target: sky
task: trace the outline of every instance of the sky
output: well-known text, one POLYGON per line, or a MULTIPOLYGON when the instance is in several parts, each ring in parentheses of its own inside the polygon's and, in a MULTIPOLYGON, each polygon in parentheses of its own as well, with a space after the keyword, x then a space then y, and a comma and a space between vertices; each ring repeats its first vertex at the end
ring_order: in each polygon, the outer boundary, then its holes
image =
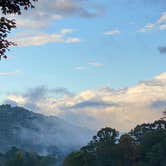
POLYGON ((24 106, 35 111, 48 115, 55 115, 75 123, 93 128, 99 128, 105 125, 111 125, 121 130, 126 130, 141 122, 152 120, 159 118, 166 104, 166 69, 165 65, 166 59, 166 4, 165 0, 93 0, 51 0, 39 0, 35 5, 35 9, 23 12, 21 16, 8 16, 16 19, 17 25, 17 29, 11 33, 9 38, 17 43, 18 47, 13 47, 8 53, 8 59, 0 61, 0 80, 2 85, 0 98, 2 102, 9 102, 24 106), (137 118, 139 114, 141 118, 137 118))

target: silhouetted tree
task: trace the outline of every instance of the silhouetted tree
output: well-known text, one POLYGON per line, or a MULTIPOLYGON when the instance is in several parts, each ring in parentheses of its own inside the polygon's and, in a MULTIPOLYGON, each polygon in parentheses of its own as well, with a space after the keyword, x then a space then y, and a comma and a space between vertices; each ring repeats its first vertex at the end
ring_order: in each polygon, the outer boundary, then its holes
POLYGON ((163 118, 162 116, 161 120, 165 120, 166 118, 166 107, 165 110, 163 112, 163 118))
POLYGON ((117 138, 119 134, 116 130, 108 127, 101 129, 93 138, 87 146, 82 147, 80 151, 71 153, 65 160, 64 162, 64 166, 102 166, 113 166, 115 165, 113 159, 114 150, 116 145, 117 138))
POLYGON ((96 136, 94 136, 91 142, 86 146, 82 148, 78 152, 74 152, 68 156, 64 161, 63 165, 66 166, 78 166, 76 165, 83 166, 166 166, 166 121, 162 120, 158 120, 153 123, 149 123, 136 126, 132 131, 126 134, 122 135, 118 138, 118 132, 114 129, 109 128, 105 128, 99 131, 96 136))
POLYGON ((36 0, 0 0, 0 9, 3 16, 0 19, 0 60, 3 56, 3 58, 7 58, 6 53, 7 50, 9 50, 9 47, 17 44, 14 44, 16 43, 7 40, 8 35, 11 31, 12 29, 16 28, 16 24, 15 20, 11 20, 6 18, 6 15, 11 14, 15 14, 20 15, 22 9, 26 10, 30 8, 34 8, 33 2, 38 1, 36 0))

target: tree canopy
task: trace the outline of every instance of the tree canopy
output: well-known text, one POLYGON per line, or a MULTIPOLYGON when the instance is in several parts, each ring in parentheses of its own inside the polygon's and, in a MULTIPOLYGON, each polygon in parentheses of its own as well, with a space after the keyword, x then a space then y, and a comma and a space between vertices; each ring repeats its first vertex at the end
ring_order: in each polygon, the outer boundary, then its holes
POLYGON ((88 145, 83 147, 79 151, 69 154, 64 161, 63 166, 121 166, 166 166, 166 121, 160 120, 150 124, 145 124, 139 125, 132 130, 128 133, 119 136, 118 132, 114 129, 108 128, 101 129, 88 145))
POLYGON ((0 165, 7 166, 52 166, 56 165, 57 161, 55 157, 49 155, 47 156, 41 156, 34 152, 26 152, 23 150, 19 149, 15 147, 14 147, 10 149, 10 150, 5 153, 0 153, 0 165))
POLYGON ((16 24, 15 20, 8 19, 7 16, 7 15, 11 14, 15 14, 20 15, 22 10, 28 10, 30 8, 34 8, 33 2, 38 1, 36 0, 0 0, 0 8, 2 15, 0 19, 0 59, 3 58, 7 58, 6 52, 8 51, 10 46, 12 46, 17 45, 14 42, 10 41, 7 40, 8 35, 11 31, 12 29, 16 28, 16 24))

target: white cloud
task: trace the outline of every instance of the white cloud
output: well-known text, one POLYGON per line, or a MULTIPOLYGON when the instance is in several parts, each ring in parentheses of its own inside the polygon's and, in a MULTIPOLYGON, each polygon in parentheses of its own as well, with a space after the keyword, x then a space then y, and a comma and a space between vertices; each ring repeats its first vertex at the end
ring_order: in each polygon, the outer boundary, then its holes
POLYGON ((13 76, 20 75, 22 72, 19 70, 15 70, 17 71, 9 72, 0 72, 0 76, 13 76))
POLYGON ((23 11, 21 15, 17 16, 18 15, 13 15, 7 16, 11 19, 15 19, 18 29, 17 33, 18 32, 22 32, 12 37, 19 46, 33 46, 33 45, 37 46, 49 43, 77 43, 81 41, 80 39, 74 36, 68 36, 70 37, 64 36, 70 34, 74 32, 76 30, 66 28, 61 30, 59 33, 55 33, 51 34, 45 33, 46 29, 47 28, 53 26, 57 20, 65 19, 67 17, 75 17, 92 18, 100 15, 104 13, 104 8, 100 6, 88 1, 76 0, 39 0, 41 1, 35 3, 35 8, 31 10, 25 11, 23 11), (31 31, 35 31, 37 33, 32 35, 31 35, 31 31))
POLYGON ((75 70, 82 71, 82 70, 86 70, 90 68, 90 66, 97 68, 100 68, 104 66, 105 65, 99 62, 94 61, 92 62, 88 62, 87 65, 83 66, 77 66, 73 69, 75 70))
POLYGON ((74 95, 67 95, 59 97, 51 97, 46 90, 39 88, 29 91, 23 94, 12 94, 7 97, 7 100, 18 104, 47 115, 55 115, 78 125, 86 126, 91 128, 98 129, 105 126, 110 126, 118 129, 122 131, 127 131, 134 127, 138 124, 146 122, 151 122, 155 120, 160 118, 164 109, 166 105, 166 73, 164 73, 151 80, 143 81, 135 86, 123 89, 117 89, 117 90, 107 87, 97 90, 87 90, 74 95))
POLYGON ((161 24, 160 26, 160 30, 165 30, 166 28, 166 24, 161 24))
POLYGON ((74 32, 76 30, 68 28, 65 28, 60 31, 62 34, 69 34, 74 32))
POLYGON ((65 42, 68 43, 78 43, 82 41, 78 38, 74 37, 70 37, 66 39, 65 42))
POLYGON ((28 28, 35 29, 47 27, 54 23, 55 21, 68 17, 72 17, 74 16, 79 17, 90 18, 95 17, 99 15, 103 14, 104 11, 102 7, 99 7, 99 5, 93 4, 92 3, 88 1, 76 0, 41 0, 35 3, 34 2, 35 7, 34 9, 27 11, 23 12, 22 15, 13 17, 14 19, 16 18, 17 23, 17 27, 25 29, 30 29, 28 28))
POLYGON ((157 23, 162 24, 164 22, 166 22, 166 12, 162 13, 162 14, 158 21, 157 22, 157 23))
POLYGON ((88 64, 94 67, 103 67, 104 65, 104 64, 97 62, 89 62, 88 64))
POLYGON ((139 30, 139 32, 145 32, 153 30, 155 28, 155 24, 148 23, 148 24, 144 26, 144 27, 139 30))
POLYGON ((165 12, 163 13, 162 13, 160 17, 157 21, 153 23, 149 23, 144 26, 144 27, 139 30, 139 32, 147 32, 152 30, 156 28, 161 30, 165 30, 166 28, 166 12, 165 12))
POLYGON ((36 21, 28 19, 23 19, 19 18, 18 20, 17 18, 17 27, 22 28, 34 29, 46 27, 48 26, 48 23, 35 20, 36 21))
POLYGON ((86 70, 87 68, 83 66, 78 66, 73 69, 75 70, 79 70, 77 71, 82 70, 86 70))
POLYGON ((31 10, 25 11, 23 11, 21 15, 17 16, 18 15, 10 15, 9 18, 11 19, 15 19, 17 24, 18 30, 15 32, 20 32, 14 36, 10 37, 20 46, 37 46, 49 43, 77 43, 81 41, 78 37, 72 36, 64 36, 70 34, 74 32, 76 30, 67 28, 61 30, 60 32, 51 34, 46 33, 46 28, 53 26, 57 20, 66 19, 64 18, 71 17, 75 17, 92 18, 100 15, 104 13, 104 8, 101 6, 93 3, 89 1, 75 0, 40 0, 39 2, 33 3, 35 4, 35 8, 31 10), (35 33, 31 34, 33 33, 30 31, 35 31, 35 33))
POLYGON ((11 40, 18 44, 18 46, 22 47, 29 46, 38 46, 50 43, 78 43, 82 41, 79 38, 75 37, 66 37, 66 34, 72 33, 74 31, 71 29, 64 29, 57 33, 50 34, 37 31, 31 32, 24 32, 16 33, 13 37, 12 35, 11 40))
POLYGON ((115 35, 119 35, 120 34, 120 30, 116 29, 109 31, 107 31, 103 34, 106 35, 111 36, 115 35))

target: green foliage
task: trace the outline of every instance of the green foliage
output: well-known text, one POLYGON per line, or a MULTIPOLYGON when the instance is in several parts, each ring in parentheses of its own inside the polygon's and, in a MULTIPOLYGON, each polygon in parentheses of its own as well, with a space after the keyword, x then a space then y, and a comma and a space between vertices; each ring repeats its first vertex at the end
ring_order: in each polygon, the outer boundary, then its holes
POLYGON ((17 147, 13 147, 12 149, 5 154, 1 154, 0 159, 0 165, 7 166, 54 166, 56 162, 56 159, 54 157, 50 156, 39 156, 38 154, 30 152, 25 152, 21 150, 16 148, 17 147))
POLYGON ((145 124, 139 125, 134 129, 130 132, 119 137, 119 133, 115 129, 107 128, 101 129, 88 145, 80 149, 80 151, 71 153, 64 161, 63 165, 66 166, 166 166, 166 121, 162 120, 158 120, 151 124, 145 124))
POLYGON ((83 166, 81 165, 88 166, 94 166, 95 164, 93 163, 94 159, 93 156, 88 153, 84 151, 79 151, 81 152, 74 152, 69 155, 65 160, 64 162, 64 166, 79 166, 77 165, 83 166))

